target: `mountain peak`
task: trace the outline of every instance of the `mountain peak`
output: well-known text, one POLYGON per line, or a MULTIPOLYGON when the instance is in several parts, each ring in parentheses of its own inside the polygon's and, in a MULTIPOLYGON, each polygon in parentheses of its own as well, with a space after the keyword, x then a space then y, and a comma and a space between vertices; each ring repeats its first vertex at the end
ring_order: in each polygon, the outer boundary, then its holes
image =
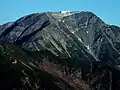
MULTIPOLYGON (((46 71, 53 74, 57 73, 64 79, 60 72, 58 71, 63 72, 63 68, 66 73, 67 77, 71 78, 71 74, 69 77, 68 72, 75 73, 75 77, 77 77, 76 81, 72 80, 73 84, 82 87, 76 83, 75 82, 79 82, 80 78, 78 76, 82 75, 83 79, 87 79, 91 85, 96 88, 96 82, 98 86, 99 85, 105 84, 107 88, 108 87, 110 86, 103 83, 105 79, 109 79, 105 77, 108 76, 112 77, 108 74, 110 70, 110 68, 107 71, 107 68, 103 70, 103 67, 109 67, 115 68, 119 69, 120 59, 120 28, 118 27, 105 24, 102 20, 93 13, 92 12, 84 11, 69 11, 65 10, 67 11, 54 12, 50 12, 36 13, 25 16, 12 23, 7 23, 1 26, 0 27, 0 40, 4 40, 8 42, 13 43, 20 46, 29 52, 30 50, 29 55, 40 58, 43 57, 42 60, 45 63, 51 65, 55 65, 50 68, 42 68, 49 71, 46 71), (46 51, 44 50, 51 52, 50 56, 42 56, 38 57, 38 56, 32 53, 30 55, 30 52, 35 52, 46 51), (62 69, 58 69, 58 68, 61 63, 62 69), (103 80, 99 80, 97 79, 102 79, 103 80), (56 67, 56 69, 53 68, 56 67), (55 58, 52 57, 54 56, 55 58), (103 73, 106 72, 108 73, 103 73), (98 84, 101 83, 103 84, 98 84)), ((32 62, 36 63, 36 58, 35 61, 32 57, 32 62)), ((40 61, 37 65, 40 64, 41 65, 41 60, 37 60, 40 61)), ((107 82, 111 84, 111 81, 107 80, 109 81, 107 82)), ((117 80, 113 80, 114 84, 117 80)), ((115 86, 111 86, 115 89, 115 86)), ((70 90, 75 90, 73 89, 67 89, 70 90)), ((77 90, 81 90, 79 89, 74 89, 77 90)), ((42 55, 41 53, 38 55, 42 55)), ((8 49, 11 51, 13 50, 8 49)), ((26 59, 25 62, 27 61, 26 59)), ((112 70, 111 73, 113 72, 112 70)), ((120 78, 118 81, 119 82, 120 78)), ((98 88, 101 89, 103 88, 98 88)), ((60 90, 62 89, 57 89, 60 90)), ((89 90, 91 89, 86 89, 89 90)))

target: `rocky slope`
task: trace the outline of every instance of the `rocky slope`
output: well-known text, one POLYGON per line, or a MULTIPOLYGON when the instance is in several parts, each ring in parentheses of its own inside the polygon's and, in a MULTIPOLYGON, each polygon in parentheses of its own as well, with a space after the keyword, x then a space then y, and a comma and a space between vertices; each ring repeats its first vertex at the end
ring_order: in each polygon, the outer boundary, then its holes
MULTIPOLYGON (((116 26, 105 24, 101 19, 91 12, 84 12, 74 11, 72 12, 51 12, 39 13, 31 14, 21 18, 14 22, 7 23, 1 26, 0 27, 0 39, 20 46, 26 50, 33 52, 38 51, 36 52, 46 51, 46 50, 50 52, 50 56, 45 56, 46 58, 51 56, 51 53, 54 57, 54 59, 53 57, 49 63, 49 60, 43 59, 42 63, 47 63, 47 67, 43 68, 45 71, 54 75, 55 73, 63 80, 65 79, 67 83, 71 85, 76 90, 80 90, 81 86, 83 90, 89 90, 90 88, 95 89, 95 88, 104 90, 112 89, 117 90, 119 89, 119 83, 117 84, 114 83, 119 82, 119 78, 115 75, 120 73, 119 72, 120 48, 119 46, 120 42, 120 28, 116 26), (74 72, 75 74, 74 78, 69 81, 69 78, 72 78, 71 74, 73 74, 74 72), (65 74, 61 71, 63 67, 63 72, 65 69, 65 74), (59 59, 55 59, 56 56, 59 59), (81 80, 81 76, 82 78, 84 81, 81 80), (59 64, 64 66, 59 66, 59 64), (61 76, 61 72, 62 74, 64 76, 61 76), (50 64, 52 61, 52 65, 50 64), (59 70, 55 70, 59 68, 59 70), (78 81, 73 81, 76 80, 78 81), (105 84, 108 83, 110 84, 105 84)), ((41 57, 37 54, 33 55, 31 53, 32 57, 41 57)), ((32 63, 37 61, 37 58, 36 60, 34 59, 32 63)), ((27 57, 29 62, 29 54, 27 57)), ((69 89, 62 89, 65 90, 71 90, 69 89)))
POLYGON ((68 67, 63 64, 60 60, 65 60, 60 58, 53 55, 50 51, 46 50, 37 52, 38 51, 32 51, 34 52, 29 51, 15 45, 1 41, 0 44, 0 75, 1 73, 0 82, 0 88, 3 90, 21 90, 19 89, 26 90, 48 90, 85 90, 83 89, 89 90, 89 86, 82 81, 82 79, 80 83, 79 80, 80 78, 77 77, 77 73, 71 71, 71 72, 68 77, 68 75, 66 75, 66 71, 68 73, 65 68, 69 69, 68 68, 68 67), (76 80, 73 79, 77 78, 76 79, 76 80), (69 80, 70 79, 72 80, 69 80))

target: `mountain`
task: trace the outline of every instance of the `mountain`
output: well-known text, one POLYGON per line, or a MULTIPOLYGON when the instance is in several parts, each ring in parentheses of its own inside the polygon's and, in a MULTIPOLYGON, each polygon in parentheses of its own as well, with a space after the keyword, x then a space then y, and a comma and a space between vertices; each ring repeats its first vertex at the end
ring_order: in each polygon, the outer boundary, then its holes
MULTIPOLYGON (((120 27, 112 25, 109 25, 103 22, 101 19, 91 12, 85 11, 80 12, 78 11, 71 11, 73 12, 66 11, 62 11, 58 12, 50 12, 36 13, 25 16, 21 18, 14 22, 10 22, 0 26, 0 38, 1 42, 7 41, 8 43, 4 43, 6 44, 1 46, 3 47, 7 45, 8 45, 9 48, 9 44, 11 42, 13 51, 15 50, 16 51, 12 54, 15 55, 18 51, 19 55, 14 57, 18 57, 16 58, 23 57, 20 59, 26 62, 23 62, 33 69, 35 68, 33 71, 38 72, 44 72, 48 73, 48 77, 52 75, 52 77, 59 77, 57 85, 53 81, 52 85, 56 86, 50 90, 55 90, 56 87, 57 89, 58 90, 90 90, 90 88, 94 90, 96 90, 95 87, 99 90, 118 90, 120 86, 119 83, 120 80, 118 74, 119 76, 120 64, 120 46, 119 48, 120 40, 120 27), (43 57, 42 60, 38 61, 40 57, 43 57), (15 47, 19 48, 21 49, 16 49, 15 47), (63 82, 64 80, 65 82, 63 86, 63 82), (70 86, 64 86, 65 85, 67 85, 65 83, 70 86), (38 70, 36 71, 36 67, 38 70), (72 87, 72 89, 69 88, 72 87)), ((39 80, 46 82, 50 80, 39 80)), ((48 83, 44 85, 50 85, 50 83, 48 83)), ((44 90, 48 90, 47 88, 44 90)), ((14 56, 9 55, 12 57, 14 56)), ((20 66, 23 67, 25 66, 20 66)), ((27 74, 30 75, 32 74, 27 74)))

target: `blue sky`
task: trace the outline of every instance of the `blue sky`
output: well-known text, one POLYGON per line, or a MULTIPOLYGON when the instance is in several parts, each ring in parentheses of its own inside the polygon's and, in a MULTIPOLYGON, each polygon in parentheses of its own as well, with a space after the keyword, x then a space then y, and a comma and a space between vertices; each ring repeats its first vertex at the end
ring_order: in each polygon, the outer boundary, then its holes
POLYGON ((14 21, 21 17, 31 13, 38 12, 54 11, 69 10, 88 11, 90 11, 94 13, 98 16, 104 21, 108 24, 111 24, 120 26, 120 0, 0 0, 0 24, 6 23, 7 22, 14 21))

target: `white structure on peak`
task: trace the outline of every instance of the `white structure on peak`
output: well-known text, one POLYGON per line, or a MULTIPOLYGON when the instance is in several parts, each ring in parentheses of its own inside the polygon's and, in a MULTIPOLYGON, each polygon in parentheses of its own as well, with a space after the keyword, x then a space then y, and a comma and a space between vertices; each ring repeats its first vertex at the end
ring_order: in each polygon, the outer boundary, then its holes
POLYGON ((59 12, 65 16, 71 15, 70 11, 66 10, 62 11, 59 12))
POLYGON ((64 11, 60 11, 60 13, 69 13, 71 11, 65 10, 64 11))

